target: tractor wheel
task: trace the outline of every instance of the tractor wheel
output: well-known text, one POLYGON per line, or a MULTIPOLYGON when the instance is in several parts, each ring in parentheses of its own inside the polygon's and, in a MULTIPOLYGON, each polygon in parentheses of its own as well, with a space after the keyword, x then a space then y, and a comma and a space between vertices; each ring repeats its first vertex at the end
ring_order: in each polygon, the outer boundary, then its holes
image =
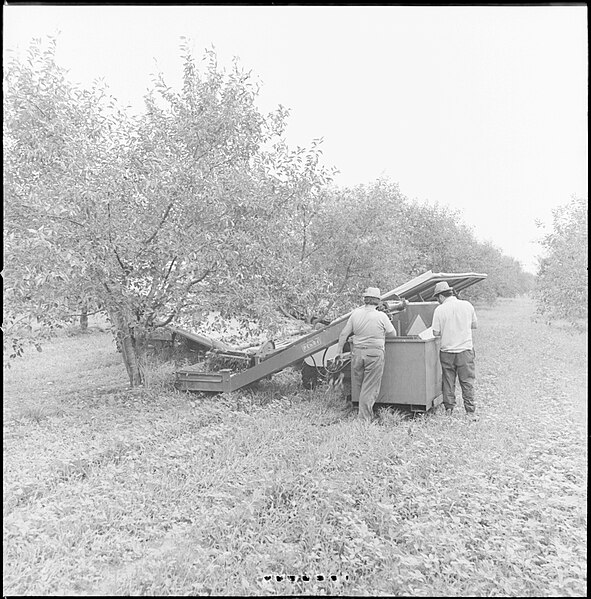
POLYGON ((304 362, 302 368, 301 373, 302 379, 302 383, 305 389, 313 389, 317 386, 318 380, 318 372, 315 367, 311 366, 304 362))

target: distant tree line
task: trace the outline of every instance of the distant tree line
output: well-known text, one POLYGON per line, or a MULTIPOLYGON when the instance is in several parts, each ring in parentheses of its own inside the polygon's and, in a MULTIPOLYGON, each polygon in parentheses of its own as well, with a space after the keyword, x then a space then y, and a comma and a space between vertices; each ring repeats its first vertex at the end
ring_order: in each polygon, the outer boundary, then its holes
POLYGON ((308 148, 288 148, 284 137, 289 111, 280 106, 271 114, 262 114, 256 105, 258 87, 236 61, 229 71, 220 68, 215 53, 207 52, 199 62, 185 45, 181 46, 183 81, 180 89, 171 89, 160 75, 154 79, 141 116, 132 116, 120 108, 102 83, 85 89, 70 82, 55 60, 56 39, 32 42, 26 57, 7 60, 4 67, 5 223, 4 329, 5 357, 20 355, 26 342, 38 344, 41 338, 75 315, 103 311, 112 323, 132 385, 142 384, 142 356, 150 331, 208 309, 227 315, 242 314, 271 329, 278 312, 301 318, 338 316, 358 301, 361 288, 371 284, 388 290, 425 271, 485 272, 488 280, 466 291, 467 299, 488 301, 529 291, 534 278, 492 244, 479 242, 455 210, 409 200, 388 180, 342 189, 333 184, 334 171, 321 165, 321 141, 315 139, 308 148))
POLYGON ((541 242, 544 252, 540 260, 535 295, 540 313, 550 318, 567 319, 575 319, 588 318, 588 199, 573 197, 570 202, 553 210, 552 230, 544 236, 541 242))

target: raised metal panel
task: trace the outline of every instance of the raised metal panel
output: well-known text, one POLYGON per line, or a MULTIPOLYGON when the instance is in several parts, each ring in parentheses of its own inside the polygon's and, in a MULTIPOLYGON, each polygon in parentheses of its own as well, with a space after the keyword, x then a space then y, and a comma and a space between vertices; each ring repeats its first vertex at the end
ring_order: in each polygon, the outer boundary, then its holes
POLYGON ((412 302, 426 302, 435 300, 433 293, 435 286, 438 282, 445 281, 458 292, 474 284, 487 278, 487 274, 477 273, 435 273, 428 271, 397 288, 397 295, 412 302))

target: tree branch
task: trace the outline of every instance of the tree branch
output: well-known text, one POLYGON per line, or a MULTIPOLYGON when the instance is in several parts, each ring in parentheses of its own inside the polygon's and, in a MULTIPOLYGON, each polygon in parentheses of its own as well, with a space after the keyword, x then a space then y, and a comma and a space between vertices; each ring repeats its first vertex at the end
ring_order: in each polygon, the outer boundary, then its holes
POLYGON ((93 312, 88 312, 84 314, 69 314, 64 316, 64 318, 68 318, 79 317, 86 315, 88 316, 97 314, 107 311, 104 309, 100 309, 93 312))
POLYGON ((51 219, 64 221, 69 222, 85 229, 86 225, 71 218, 65 217, 60 216, 47 213, 38 208, 24 203, 19 204, 21 207, 37 213, 43 218, 47 218, 51 219))
POLYGON ((157 324, 155 322, 153 326, 165 326, 171 322, 178 314, 182 308, 186 305, 186 296, 192 287, 202 281, 211 273, 212 269, 208 268, 201 276, 188 282, 185 286, 183 291, 180 296, 181 298, 172 312, 162 321, 157 324))
POLYGON ((345 273, 342 283, 340 287, 336 293, 333 299, 322 313, 320 317, 323 320, 327 314, 332 308, 336 302, 338 297, 342 293, 349 278, 350 272, 351 267, 354 260, 354 255, 350 260, 345 273))
POLYGON ((111 218, 110 201, 107 205, 108 216, 109 222, 109 227, 108 231, 109 241, 112 247, 114 253, 119 264, 126 276, 133 270, 131 267, 125 265, 121 259, 118 253, 117 248, 112 239, 111 228, 111 218))
POLYGON ((153 241, 156 236, 168 217, 169 214, 175 202, 171 202, 167 207, 162 217, 160 222, 153 233, 148 239, 144 241, 142 245, 145 247, 146 246, 153 241))

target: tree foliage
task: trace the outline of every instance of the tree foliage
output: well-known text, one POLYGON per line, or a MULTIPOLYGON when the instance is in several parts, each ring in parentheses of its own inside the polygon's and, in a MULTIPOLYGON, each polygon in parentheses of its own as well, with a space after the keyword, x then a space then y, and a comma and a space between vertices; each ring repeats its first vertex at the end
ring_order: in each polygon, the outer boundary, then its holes
POLYGON ((425 271, 483 271, 490 276, 472 297, 488 299, 525 290, 520 266, 491 245, 479 243, 457 213, 447 208, 408 201, 389 180, 342 189, 332 184, 333 171, 322 165, 321 140, 313 140, 309 148, 290 148, 283 139, 289 113, 283 106, 264 116, 257 107, 258 88, 236 60, 228 71, 220 67, 212 50, 199 63, 184 43, 181 47, 183 78, 180 89, 173 89, 158 75, 145 98, 145 111, 136 117, 121 110, 104 85, 96 84, 87 90, 73 84, 55 61, 56 40, 45 45, 39 40, 32 44, 26 58, 7 60, 4 71, 5 207, 5 358, 20 354, 26 339, 38 344, 40 337, 79 313, 103 309, 111 321, 132 385, 142 384, 142 359, 146 338, 154 328, 175 322, 193 324, 206 310, 254 319, 271 332, 278 311, 299 318, 334 318, 357 302, 362 288, 371 284, 388 290, 425 271))
MULTIPOLYGON (((279 139, 287 113, 282 109, 266 118, 255 107, 256 89, 236 63, 229 74, 219 69, 214 54, 208 52, 203 73, 187 49, 183 48, 184 80, 181 92, 174 91, 159 77, 147 99, 145 115, 134 119, 117 110, 104 89, 81 90, 69 83, 63 70, 55 62, 55 41, 45 51, 39 43, 32 45, 26 62, 13 59, 5 69, 4 130, 8 159, 5 164, 7 251, 5 323, 13 334, 20 319, 26 320, 30 330, 35 323, 50 324, 61 322, 71 310, 72 300, 90 298, 105 308, 115 329, 133 386, 142 382, 139 360, 145 338, 151 329, 172 322, 185 308, 232 286, 228 282, 242 279, 252 259, 242 260, 268 238, 278 211, 300 194, 301 180, 313 179, 317 163, 309 163, 305 171, 292 176, 290 170, 300 157, 287 154, 279 139)), ((15 348, 20 337, 13 335, 15 348)))
MULTIPOLYGON (((316 305, 310 297, 305 298, 309 311, 324 314, 328 311, 334 317, 358 301, 363 288, 369 285, 376 285, 385 290, 391 289, 428 270, 436 272, 481 272, 489 275, 485 281, 466 290, 462 295, 473 301, 492 301, 498 297, 512 297, 531 290, 533 276, 525 273, 518 261, 504 254, 490 242, 479 242, 470 228, 463 223, 458 212, 442 206, 412 201, 401 194, 398 185, 385 178, 369 185, 361 185, 348 189, 330 188, 325 192, 323 205, 317 215, 310 242, 311 254, 303 269, 310 276, 323 272, 327 283, 316 305)), ((294 294, 293 302, 303 297, 301 293, 294 294)))
POLYGON ((588 317, 588 200, 584 198, 573 198, 568 204, 559 207, 553 211, 553 219, 552 230, 541 241, 546 254, 540 259, 536 292, 539 312, 551 317, 571 319, 588 317))

